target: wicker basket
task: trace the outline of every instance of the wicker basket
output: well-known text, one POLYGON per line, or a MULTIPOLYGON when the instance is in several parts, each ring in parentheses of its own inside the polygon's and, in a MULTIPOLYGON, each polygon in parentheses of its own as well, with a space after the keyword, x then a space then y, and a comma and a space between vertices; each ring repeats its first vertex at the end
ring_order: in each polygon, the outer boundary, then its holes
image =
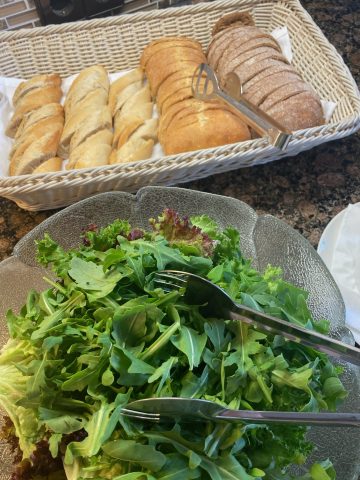
POLYGON ((329 123, 323 126, 296 132, 286 152, 281 152, 269 145, 265 139, 260 139, 204 150, 133 163, 47 174, 0 178, 0 195, 15 201, 20 207, 30 210, 42 210, 64 206, 100 192, 118 190, 133 192, 146 185, 172 185, 243 167, 249 167, 299 153, 322 143, 347 136, 360 128, 360 94, 348 69, 339 55, 297 0, 229 0, 107 18, 11 32, 0 33, 0 76, 27 78, 39 73, 56 72, 66 77, 94 64, 103 64, 111 73, 137 66, 143 48, 152 40, 162 36, 177 35, 194 37, 206 47, 209 41, 213 24, 224 13, 238 10, 251 11, 257 25, 267 31, 284 25, 288 27, 294 53, 293 64, 306 80, 312 85, 322 98, 337 102, 337 107, 329 123))

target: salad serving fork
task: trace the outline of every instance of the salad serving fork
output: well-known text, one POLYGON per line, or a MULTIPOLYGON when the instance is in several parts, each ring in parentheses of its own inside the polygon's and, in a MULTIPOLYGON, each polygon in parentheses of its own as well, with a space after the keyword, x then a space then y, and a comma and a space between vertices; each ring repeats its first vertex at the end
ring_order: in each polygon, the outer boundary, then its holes
POLYGON ((202 305, 201 311, 209 316, 239 321, 255 326, 260 330, 274 334, 281 335, 287 339, 318 350, 340 360, 360 366, 360 349, 314 331, 302 327, 234 302, 231 298, 222 288, 208 280, 192 273, 173 270, 164 270, 154 274, 154 283, 165 291, 184 288, 184 298, 187 303, 195 305, 202 305))
MULTIPOLYGON (((283 320, 234 302, 224 290, 210 281, 192 273, 172 270, 167 270, 154 273, 154 283, 165 291, 184 289, 185 300, 190 304, 202 305, 202 312, 210 316, 244 322, 257 327, 262 330, 281 335, 288 339, 317 349, 323 352, 354 364, 360 365, 360 350, 356 348, 318 333, 287 322, 283 320)), ((360 427, 360 413, 304 412, 271 411, 249 410, 235 410, 224 407, 212 401, 194 398, 164 397, 160 398, 146 398, 131 402, 121 409, 121 414, 129 418, 136 420, 157 422, 173 420, 192 421, 218 421, 248 423, 287 424, 315 426, 347 426, 360 427)))
POLYGON ((147 398, 134 401, 128 404, 121 410, 121 414, 135 420, 158 422, 178 419, 184 421, 218 421, 246 423, 287 424, 315 426, 347 426, 360 427, 360 413, 325 413, 303 412, 262 411, 252 410, 234 410, 225 408, 214 402, 201 399, 172 397, 164 397, 160 398, 147 398))

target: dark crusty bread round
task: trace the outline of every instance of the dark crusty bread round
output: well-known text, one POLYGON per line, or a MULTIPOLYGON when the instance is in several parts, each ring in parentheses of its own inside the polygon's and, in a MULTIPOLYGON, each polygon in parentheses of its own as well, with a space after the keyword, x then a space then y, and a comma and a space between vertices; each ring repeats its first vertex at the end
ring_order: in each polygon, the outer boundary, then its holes
POLYGON ((216 73, 221 88, 225 87, 227 74, 235 72, 240 79, 243 93, 247 99, 271 115, 290 130, 294 130, 323 124, 324 120, 320 99, 311 86, 307 84, 289 63, 283 55, 280 48, 275 39, 249 22, 248 15, 243 17, 241 12, 223 16, 215 25, 213 32, 214 36, 210 43, 207 53, 208 62, 216 73))
POLYGON ((235 39, 241 41, 245 43, 250 40, 256 38, 267 38, 270 36, 264 32, 259 31, 256 27, 245 27, 240 30, 240 32, 238 28, 232 27, 227 31, 221 32, 216 40, 211 42, 209 46, 208 51, 207 57, 209 62, 216 70, 218 63, 226 49, 235 39))
POLYGON ((321 125, 324 123, 324 119, 322 107, 320 101, 310 92, 302 92, 287 99, 275 105, 267 110, 267 113, 289 130, 294 131, 321 125))
POLYGON ((268 75, 265 82, 262 82, 261 87, 255 82, 251 87, 246 89, 244 93, 247 99, 251 100, 251 102, 258 106, 274 91, 280 87, 294 81, 300 81, 301 77, 297 73, 289 71, 281 71, 281 72, 268 75))
POLYGON ((266 111, 273 107, 279 103, 288 99, 293 96, 297 95, 303 92, 309 92, 314 95, 312 87, 301 80, 295 80, 281 86, 268 95, 265 100, 261 103, 259 105, 260 108, 266 111))

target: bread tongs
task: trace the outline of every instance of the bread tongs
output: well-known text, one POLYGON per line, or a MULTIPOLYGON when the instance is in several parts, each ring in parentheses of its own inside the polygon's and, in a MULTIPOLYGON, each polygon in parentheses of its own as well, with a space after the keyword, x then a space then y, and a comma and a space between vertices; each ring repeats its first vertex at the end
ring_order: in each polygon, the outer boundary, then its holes
POLYGON ((292 137, 292 133, 287 130, 279 123, 255 105, 248 101, 242 94, 242 87, 240 79, 236 73, 232 72, 227 75, 223 91, 220 87, 218 80, 213 70, 208 64, 202 63, 197 68, 194 73, 192 81, 192 93, 195 98, 206 101, 211 99, 220 98, 236 111, 236 113, 242 120, 262 137, 267 137, 272 145, 281 150, 285 150, 292 137))

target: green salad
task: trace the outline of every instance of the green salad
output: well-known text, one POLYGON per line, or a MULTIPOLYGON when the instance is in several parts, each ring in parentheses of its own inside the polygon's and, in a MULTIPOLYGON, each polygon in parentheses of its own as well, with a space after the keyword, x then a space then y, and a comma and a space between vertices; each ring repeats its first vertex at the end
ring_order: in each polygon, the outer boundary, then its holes
POLYGON ((301 326, 324 333, 328 330, 327 320, 314 321, 306 303, 307 293, 283 280, 280 268, 270 266, 261 274, 251 266, 251 260, 243 258, 239 245, 239 232, 231 227, 221 230, 213 220, 205 216, 183 218, 168 208, 156 219, 150 219, 148 230, 134 228, 127 221, 117 220, 103 229, 91 224, 84 232, 81 247, 66 251, 47 235, 37 244, 37 258, 42 266, 51 266, 56 279, 48 279, 49 289, 40 293, 31 291, 19 314, 9 311, 7 317, 10 338, 0 354, 0 405, 6 410, 8 418, 2 433, 17 452, 14 479, 28 479, 47 476, 61 477, 65 471, 69 480, 87 479, 138 480, 235 480, 280 479, 327 480, 337 478, 330 459, 302 468, 297 476, 288 472, 292 464, 303 465, 314 447, 306 438, 307 428, 302 426, 214 423, 208 421, 188 423, 155 423, 135 421, 121 415, 121 409, 130 401, 150 397, 185 397, 206 399, 233 409, 304 411, 334 410, 347 393, 339 379, 340 369, 332 365, 327 356, 313 349, 285 340, 282 336, 266 334, 248 325, 222 318, 203 318, 199 306, 186 305, 182 290, 168 293, 154 284, 154 272, 170 268, 196 273, 219 285, 236 301, 301 326))

